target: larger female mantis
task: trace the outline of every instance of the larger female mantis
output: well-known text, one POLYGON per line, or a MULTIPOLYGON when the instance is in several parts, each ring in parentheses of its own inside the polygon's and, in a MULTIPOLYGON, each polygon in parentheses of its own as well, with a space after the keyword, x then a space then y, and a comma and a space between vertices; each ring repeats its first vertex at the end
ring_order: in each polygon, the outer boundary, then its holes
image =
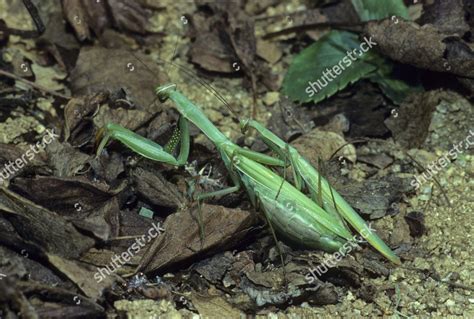
POLYGON ((189 152, 189 138, 188 121, 192 122, 213 142, 228 170, 233 186, 219 191, 198 195, 199 200, 214 196, 224 195, 245 188, 254 206, 261 208, 273 230, 290 240, 306 247, 322 249, 329 252, 337 251, 353 237, 347 223, 363 236, 368 242, 384 256, 395 264, 400 264, 400 260, 386 244, 371 230, 357 213, 303 157, 292 147, 256 121, 248 119, 239 121, 243 132, 250 128, 256 130, 262 139, 278 156, 269 156, 240 147, 231 141, 215 127, 201 110, 176 89, 176 85, 170 84, 157 87, 156 94, 161 101, 172 100, 181 116, 178 123, 180 144, 179 155, 175 158, 172 154, 177 144, 177 140, 170 143, 164 148, 158 144, 116 124, 108 124, 100 134, 101 140, 97 150, 99 155, 110 139, 116 139, 135 152, 149 159, 177 166, 185 165, 189 152), (279 175, 271 168, 272 166, 291 167, 294 181, 292 183, 279 175), (303 193, 304 188, 309 191, 309 197, 303 193))

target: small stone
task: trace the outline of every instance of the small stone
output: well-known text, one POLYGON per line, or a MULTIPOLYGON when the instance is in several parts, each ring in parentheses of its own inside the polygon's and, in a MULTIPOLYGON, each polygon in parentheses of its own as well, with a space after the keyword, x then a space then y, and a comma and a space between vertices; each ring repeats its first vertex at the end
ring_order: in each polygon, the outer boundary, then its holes
POLYGON ((350 122, 348 118, 342 113, 339 113, 332 118, 328 124, 325 125, 320 129, 324 131, 329 131, 337 133, 341 135, 344 135, 340 133, 343 133, 348 132, 350 128, 350 122))
POLYGON ((445 302, 446 306, 450 307, 455 305, 455 301, 454 301, 450 299, 449 299, 445 302))
POLYGON ((268 62, 272 64, 276 63, 282 57, 283 53, 279 46, 276 43, 258 39, 257 44, 257 55, 264 59, 268 62))
POLYGON ((280 98, 279 92, 267 92, 264 97, 263 99, 263 103, 264 101, 265 105, 270 106, 274 104, 279 101, 279 96, 280 98))
POLYGON ((454 104, 450 104, 449 107, 450 111, 458 111, 462 108, 461 107, 459 103, 452 103, 454 104))
POLYGON ((442 102, 439 106, 438 104, 437 111, 444 114, 447 113, 447 109, 448 109, 447 105, 443 103, 442 102))

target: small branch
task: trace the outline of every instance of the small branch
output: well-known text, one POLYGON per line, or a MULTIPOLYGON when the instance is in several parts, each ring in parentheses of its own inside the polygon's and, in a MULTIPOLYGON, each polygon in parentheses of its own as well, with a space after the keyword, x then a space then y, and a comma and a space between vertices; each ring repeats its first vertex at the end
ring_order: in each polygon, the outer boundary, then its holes
POLYGON ((34 22, 37 30, 37 36, 40 36, 45 31, 45 27, 39 14, 37 9, 33 3, 29 0, 23 0, 24 5, 28 11, 34 22))
POLYGON ((20 81, 38 90, 63 99, 68 100, 72 98, 70 97, 44 87, 40 85, 25 79, 12 73, 2 70, 0 70, 0 75, 6 76, 6 77, 14 79, 18 81, 20 81))

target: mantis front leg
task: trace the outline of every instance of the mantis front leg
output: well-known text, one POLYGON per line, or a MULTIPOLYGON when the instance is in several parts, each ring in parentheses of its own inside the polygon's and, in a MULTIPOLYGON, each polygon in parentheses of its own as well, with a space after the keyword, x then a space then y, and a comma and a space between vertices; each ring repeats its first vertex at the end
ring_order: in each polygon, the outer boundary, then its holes
POLYGON ((100 143, 97 149, 97 155, 98 157, 110 139, 116 139, 138 154, 152 160, 169 164, 176 166, 181 166, 185 164, 188 158, 190 145, 189 128, 188 122, 184 117, 180 117, 178 125, 179 134, 174 134, 172 139, 166 148, 170 150, 168 152, 160 145, 135 133, 132 131, 113 123, 106 124, 106 127, 101 129, 97 135, 97 139, 100 139, 100 143), (176 158, 171 154, 178 142, 180 139, 180 152, 177 158, 176 158))

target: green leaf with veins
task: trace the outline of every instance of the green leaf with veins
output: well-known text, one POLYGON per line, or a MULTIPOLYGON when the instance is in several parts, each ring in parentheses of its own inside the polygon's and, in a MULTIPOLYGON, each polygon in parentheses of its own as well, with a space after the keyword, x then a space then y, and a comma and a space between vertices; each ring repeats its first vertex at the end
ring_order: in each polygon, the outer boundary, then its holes
MULTIPOLYGON (((366 78, 378 84, 386 96, 399 104, 410 93, 421 90, 420 86, 411 87, 405 82, 392 76, 394 64, 379 54, 374 50, 370 50, 359 57, 349 65, 343 61, 348 61, 347 52, 356 49, 360 49, 361 42, 357 34, 344 31, 332 31, 298 54, 293 60, 283 82, 282 92, 294 101, 316 103, 334 94, 362 78, 366 78), (327 69, 333 70, 334 66, 339 66, 348 65, 345 69, 334 78, 329 76, 322 78, 327 69), (319 86, 315 84, 319 80, 319 86), (314 83, 312 88, 309 84, 314 83)), ((362 21, 382 19, 395 15, 404 18, 408 18, 408 11, 402 0, 352 0, 353 5, 362 21)))
POLYGON ((378 20, 386 18, 395 15, 407 19, 409 18, 408 12, 407 8, 402 0, 352 0, 352 3, 361 20, 361 21, 378 20))
POLYGON ((383 59, 386 61, 380 65, 376 72, 369 74, 366 78, 373 82, 377 84, 383 92, 385 96, 392 100, 396 104, 401 104, 405 99, 410 94, 422 91, 424 89, 420 82, 418 78, 413 79, 410 84, 398 77, 394 74, 395 64, 389 60, 383 59))
POLYGON ((308 102, 312 101, 316 103, 330 96, 343 89, 348 85, 355 82, 361 78, 376 70, 378 66, 374 63, 377 59, 378 55, 371 51, 364 53, 354 61, 347 57, 347 51, 351 51, 355 49, 360 49, 360 42, 357 34, 344 31, 332 31, 304 50, 294 58, 285 77, 282 90, 284 94, 294 101, 304 102, 308 102), (334 79, 328 76, 333 81, 328 81, 322 77, 327 68, 333 71, 333 67, 339 65, 348 66, 334 79), (327 86, 323 87, 315 93, 311 94, 310 82, 315 82, 318 80, 323 83, 327 82, 327 86), (350 65, 346 61, 351 61, 350 65))

